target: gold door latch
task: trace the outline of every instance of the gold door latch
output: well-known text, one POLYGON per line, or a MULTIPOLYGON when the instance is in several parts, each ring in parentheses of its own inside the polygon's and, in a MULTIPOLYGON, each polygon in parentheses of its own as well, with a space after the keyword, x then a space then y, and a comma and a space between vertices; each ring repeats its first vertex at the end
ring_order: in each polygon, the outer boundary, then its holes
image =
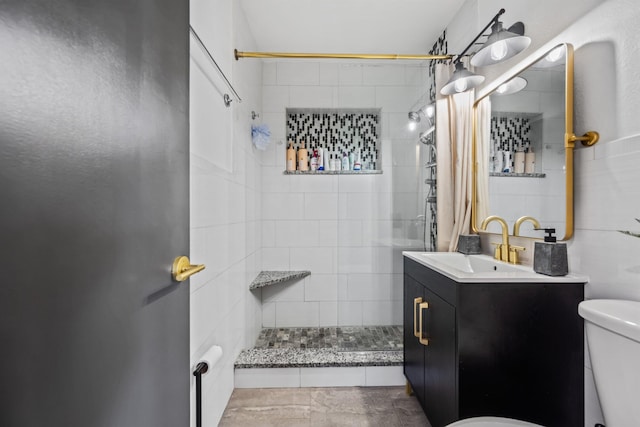
POLYGON ((189 258, 186 256, 180 256, 174 259, 172 270, 172 276, 175 281, 180 282, 187 280, 191 276, 205 269, 205 264, 195 265, 191 265, 189 258))

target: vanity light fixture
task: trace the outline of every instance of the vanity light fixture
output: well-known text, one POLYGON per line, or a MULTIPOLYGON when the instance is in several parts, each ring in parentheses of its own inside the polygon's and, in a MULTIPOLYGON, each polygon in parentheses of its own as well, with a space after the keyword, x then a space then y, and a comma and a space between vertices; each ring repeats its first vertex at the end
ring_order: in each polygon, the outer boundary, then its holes
POLYGON ((531 39, 524 35, 524 23, 518 22, 505 30, 501 21, 496 21, 492 26, 492 31, 481 49, 473 55, 470 62, 474 66, 480 67, 495 64, 506 60, 516 55, 526 49, 531 44, 531 39))
POLYGON ((471 72, 459 61, 458 62, 454 61, 456 68, 452 76, 445 86, 441 90, 441 95, 451 95, 467 91, 476 87, 482 83, 485 79, 485 77, 471 72))
POLYGON ((496 90, 496 95, 508 95, 516 93, 524 89, 528 83, 527 80, 521 77, 517 76, 499 86, 496 90))
POLYGON ((482 66, 496 64, 512 57, 528 47, 531 42, 530 38, 524 36, 524 24, 518 22, 505 31, 502 27, 502 23, 499 19, 501 15, 505 13, 505 8, 500 10, 461 53, 453 61, 455 68, 453 75, 440 91, 441 95, 451 95, 472 89, 480 85, 485 80, 484 76, 473 73, 467 69, 461 61, 465 54, 475 45, 477 40, 491 27, 492 31, 481 49, 472 56, 470 63, 475 66, 482 66))

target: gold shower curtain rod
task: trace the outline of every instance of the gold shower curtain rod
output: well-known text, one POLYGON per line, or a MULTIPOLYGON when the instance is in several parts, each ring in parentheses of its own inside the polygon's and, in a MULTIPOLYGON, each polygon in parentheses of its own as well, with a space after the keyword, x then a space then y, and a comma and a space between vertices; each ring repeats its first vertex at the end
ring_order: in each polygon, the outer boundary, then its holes
POLYGON ((441 55, 401 54, 355 54, 333 53, 293 53, 271 52, 244 52, 234 49, 234 55, 236 60, 243 58, 284 58, 307 59, 362 59, 385 60, 447 60, 452 58, 452 55, 441 55))

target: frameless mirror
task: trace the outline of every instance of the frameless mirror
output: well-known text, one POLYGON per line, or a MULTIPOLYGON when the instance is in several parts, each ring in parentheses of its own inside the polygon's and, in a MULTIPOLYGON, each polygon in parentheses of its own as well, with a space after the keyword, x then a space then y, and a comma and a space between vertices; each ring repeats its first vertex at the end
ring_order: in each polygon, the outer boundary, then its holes
MULTIPOLYGON (((539 56, 527 59, 520 70, 503 76, 491 85, 494 89, 477 100, 474 105, 474 122, 472 227, 475 233, 479 231, 482 222, 488 215, 497 215, 505 219, 510 226, 509 234, 514 234, 514 224, 518 218, 529 216, 537 219, 543 228, 556 228, 558 239, 569 240, 573 233, 573 150, 576 140, 584 141, 590 138, 589 146, 597 139, 597 132, 590 133, 584 137, 576 137, 573 133, 573 50, 570 44, 561 44, 539 56)), ((527 237, 542 238, 544 233, 533 230, 533 223, 526 221, 520 226, 519 235, 527 237)), ((486 231, 499 233, 499 224, 493 223, 486 231)))

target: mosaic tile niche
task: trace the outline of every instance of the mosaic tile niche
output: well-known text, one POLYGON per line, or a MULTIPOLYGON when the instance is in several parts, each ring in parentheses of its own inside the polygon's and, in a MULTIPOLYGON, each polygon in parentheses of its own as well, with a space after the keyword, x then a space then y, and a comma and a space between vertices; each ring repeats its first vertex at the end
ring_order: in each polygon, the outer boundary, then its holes
POLYGON ((531 144, 530 134, 531 130, 530 118, 521 116, 511 115, 503 113, 504 114, 494 115, 491 118, 491 138, 494 146, 494 150, 508 151, 513 152, 519 149, 528 150, 531 144))
MULTIPOLYGON (((519 150, 528 151, 533 150, 537 152, 541 151, 541 146, 533 141, 540 140, 542 122, 540 114, 501 112, 495 112, 491 118, 491 138, 492 144, 491 153, 496 153, 499 151, 504 151, 514 153, 519 150)), ((495 158, 490 158, 490 163, 493 164, 495 158)), ((513 167, 513 155, 512 162, 510 166, 513 167)), ((538 164, 535 169, 539 169, 538 164)))
POLYGON ((287 147, 290 141, 297 150, 304 144, 311 154, 314 149, 321 148, 328 151, 335 158, 342 158, 343 153, 356 155, 359 149, 362 157, 362 170, 381 170, 379 151, 380 119, 381 109, 286 109, 287 147))

